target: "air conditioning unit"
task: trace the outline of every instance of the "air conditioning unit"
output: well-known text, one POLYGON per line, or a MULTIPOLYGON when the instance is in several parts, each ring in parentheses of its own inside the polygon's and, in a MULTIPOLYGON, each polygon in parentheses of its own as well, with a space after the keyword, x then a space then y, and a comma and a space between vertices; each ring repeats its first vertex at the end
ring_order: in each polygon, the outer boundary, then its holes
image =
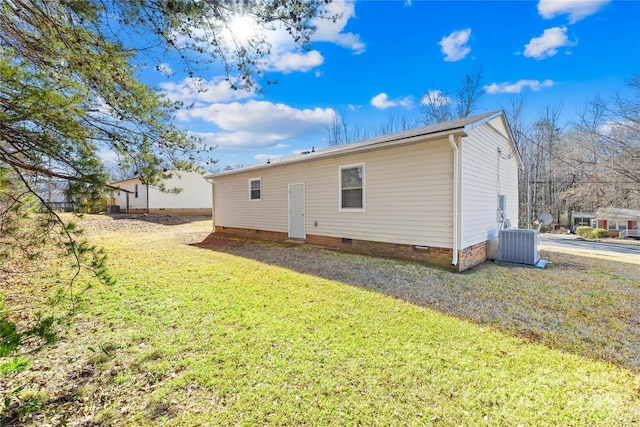
POLYGON ((499 231, 499 248, 498 261, 522 264, 536 265, 540 259, 540 254, 538 249, 539 231, 528 229, 504 229, 499 231))

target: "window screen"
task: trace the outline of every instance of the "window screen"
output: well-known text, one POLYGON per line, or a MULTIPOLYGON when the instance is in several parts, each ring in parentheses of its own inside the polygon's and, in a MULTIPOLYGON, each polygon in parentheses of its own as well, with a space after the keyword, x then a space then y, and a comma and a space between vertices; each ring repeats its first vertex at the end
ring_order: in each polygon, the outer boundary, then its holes
POLYGON ((259 179, 253 179, 251 180, 250 181, 250 200, 260 200, 261 198, 261 180, 259 179))
POLYGON ((341 183, 341 208, 364 208, 363 197, 363 168, 362 164, 357 166, 349 167, 342 167, 340 171, 341 183))

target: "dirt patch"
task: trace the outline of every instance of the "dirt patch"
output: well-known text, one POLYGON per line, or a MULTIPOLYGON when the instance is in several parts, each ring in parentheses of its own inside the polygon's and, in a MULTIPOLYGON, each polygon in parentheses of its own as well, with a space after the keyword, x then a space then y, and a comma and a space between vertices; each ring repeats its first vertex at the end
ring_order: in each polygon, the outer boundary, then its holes
POLYGON ((217 249, 221 250, 235 248, 240 248, 246 245, 251 243, 250 241, 213 234, 208 235, 202 242, 192 244, 192 246, 207 249, 217 249))
POLYGON ((167 215, 149 214, 146 213, 142 214, 113 214, 109 216, 115 220, 122 220, 126 219, 131 220, 138 220, 156 224, 169 225, 179 225, 206 220, 210 220, 211 216, 181 216, 166 214, 167 215))

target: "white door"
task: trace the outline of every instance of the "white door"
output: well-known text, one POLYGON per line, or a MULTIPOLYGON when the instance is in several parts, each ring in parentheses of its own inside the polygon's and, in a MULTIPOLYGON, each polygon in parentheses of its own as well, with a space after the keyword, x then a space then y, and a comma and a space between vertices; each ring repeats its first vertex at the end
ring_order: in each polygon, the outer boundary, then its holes
POLYGON ((304 182, 299 184, 289 184, 289 237, 296 239, 305 239, 306 236, 305 231, 305 186, 304 182))

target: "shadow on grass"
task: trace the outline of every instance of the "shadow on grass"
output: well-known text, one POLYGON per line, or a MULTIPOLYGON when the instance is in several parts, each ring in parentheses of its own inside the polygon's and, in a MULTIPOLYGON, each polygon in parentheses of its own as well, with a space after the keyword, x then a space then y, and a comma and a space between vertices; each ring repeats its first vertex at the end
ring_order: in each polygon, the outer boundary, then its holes
POLYGON ((475 323, 492 327, 505 333, 567 352, 611 363, 640 373, 640 265, 554 253, 543 254, 552 262, 545 270, 506 266, 488 262, 462 274, 453 273, 416 262, 385 259, 312 247, 306 245, 271 243, 238 239, 211 234, 203 241, 192 246, 227 253, 295 271, 372 290, 475 323))
MULTIPOLYGON (((56 394, 55 398, 42 400, 34 398, 19 401, 17 400, 5 401, 4 411, 0 413, 0 426, 9 427, 31 424, 36 419, 41 420, 43 414, 58 420, 57 425, 68 425, 67 420, 78 413, 85 404, 81 397, 81 389, 95 380, 99 375, 99 371, 94 364, 88 364, 76 371, 70 371, 66 381, 67 386, 62 393, 56 394)), ((95 427, 109 424, 108 418, 98 422, 87 421, 80 424, 85 427, 95 427)))

